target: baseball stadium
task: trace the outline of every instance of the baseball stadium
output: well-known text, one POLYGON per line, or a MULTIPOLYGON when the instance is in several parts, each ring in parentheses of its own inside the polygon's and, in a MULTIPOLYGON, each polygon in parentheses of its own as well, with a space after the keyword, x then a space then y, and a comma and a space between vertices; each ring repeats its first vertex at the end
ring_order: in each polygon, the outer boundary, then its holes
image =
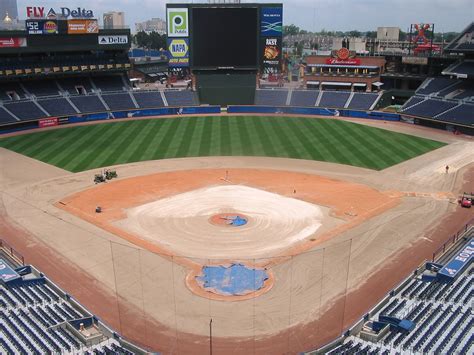
POLYGON ((308 55, 292 69, 283 45, 283 3, 209 4, 167 3, 167 60, 136 60, 129 28, 101 28, 91 9, 67 10, 28 6, 26 21, 13 22, 5 18, 0 37, 0 354, 148 354, 468 354, 474 352, 474 266, 474 217, 471 206, 474 196, 474 22, 441 48, 426 40, 431 25, 416 26, 408 55, 361 55, 346 45, 322 55, 308 55), (167 83, 158 82, 164 64, 167 83), (179 72, 184 81, 170 75, 179 72))

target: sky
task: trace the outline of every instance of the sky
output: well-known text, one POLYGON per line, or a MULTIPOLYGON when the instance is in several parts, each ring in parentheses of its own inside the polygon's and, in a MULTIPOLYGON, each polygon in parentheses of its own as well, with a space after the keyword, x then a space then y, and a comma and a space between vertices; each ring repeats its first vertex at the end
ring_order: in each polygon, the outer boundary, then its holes
MULTIPOLYGON (((263 3, 282 2, 284 7, 284 25, 294 24, 301 28, 309 31, 332 30, 349 31, 347 30, 375 31, 378 26, 394 26, 406 31, 412 23, 435 23, 435 32, 462 31, 474 18, 474 0, 285 0, 281 1, 273 0, 247 1, 243 0, 242 3, 263 3)), ((165 3, 189 3, 193 1, 160 0, 22 0, 18 0, 19 18, 26 18, 26 6, 40 6, 57 8, 64 7, 74 8, 81 7, 93 10, 96 17, 107 11, 124 11, 126 23, 133 31, 135 22, 140 22, 156 17, 165 19, 165 3)), ((194 1, 196 3, 207 1, 194 1)))

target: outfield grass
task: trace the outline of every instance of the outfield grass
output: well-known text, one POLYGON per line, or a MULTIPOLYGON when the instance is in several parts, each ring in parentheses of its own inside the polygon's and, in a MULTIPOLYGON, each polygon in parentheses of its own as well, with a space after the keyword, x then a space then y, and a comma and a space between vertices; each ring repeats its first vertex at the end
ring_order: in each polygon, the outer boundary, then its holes
POLYGON ((105 124, 78 126, 46 131, 0 139, 0 146, 73 172, 77 172, 100 167, 131 162, 180 157, 213 156, 259 156, 296 158, 332 162, 379 170, 383 169, 445 145, 444 143, 343 121, 326 119, 246 116, 212 116, 206 117, 177 118, 128 121, 105 124))

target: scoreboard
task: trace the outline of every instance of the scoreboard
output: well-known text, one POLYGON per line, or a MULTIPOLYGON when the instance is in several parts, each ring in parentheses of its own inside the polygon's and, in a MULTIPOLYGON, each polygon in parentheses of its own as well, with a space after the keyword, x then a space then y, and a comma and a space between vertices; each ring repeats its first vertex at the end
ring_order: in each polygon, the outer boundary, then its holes
POLYGON ((167 4, 167 21, 168 49, 171 67, 190 67, 194 70, 260 70, 267 73, 274 73, 280 71, 282 47, 282 28, 283 8, 282 4, 167 4))

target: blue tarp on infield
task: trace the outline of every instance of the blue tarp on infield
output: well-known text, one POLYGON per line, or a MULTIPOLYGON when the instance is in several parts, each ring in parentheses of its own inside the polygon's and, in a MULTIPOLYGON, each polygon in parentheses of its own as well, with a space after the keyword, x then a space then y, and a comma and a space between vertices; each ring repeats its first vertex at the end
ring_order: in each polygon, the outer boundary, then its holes
POLYGON ((206 266, 202 268, 202 276, 196 277, 197 281, 205 290, 212 291, 222 295, 227 295, 231 296, 236 295, 245 295, 261 289, 268 278, 267 272, 265 270, 249 268, 247 266, 240 264, 233 264, 229 266, 206 266))

